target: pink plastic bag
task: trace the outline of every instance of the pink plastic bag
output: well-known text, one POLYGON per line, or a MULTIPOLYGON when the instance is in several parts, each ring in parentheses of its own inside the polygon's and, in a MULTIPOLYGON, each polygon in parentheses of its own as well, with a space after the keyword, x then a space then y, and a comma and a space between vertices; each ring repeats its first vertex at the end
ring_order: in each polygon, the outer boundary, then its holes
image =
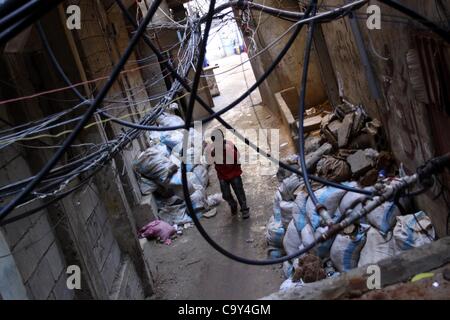
POLYGON ((176 233, 175 228, 167 223, 161 220, 157 220, 151 222, 140 229, 138 236, 140 238, 160 238, 164 243, 168 244, 172 243, 170 239, 172 235, 176 233))

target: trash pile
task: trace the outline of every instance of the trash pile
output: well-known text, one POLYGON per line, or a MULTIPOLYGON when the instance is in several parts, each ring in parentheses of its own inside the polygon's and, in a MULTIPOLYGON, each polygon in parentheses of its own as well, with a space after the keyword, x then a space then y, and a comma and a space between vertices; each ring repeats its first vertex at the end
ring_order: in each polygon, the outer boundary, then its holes
MULTIPOLYGON (((140 154, 134 161, 134 169, 137 174, 142 195, 154 194, 158 209, 158 218, 173 226, 180 233, 183 227, 191 227, 192 220, 188 214, 183 192, 181 169, 183 139, 184 135, 182 130, 157 132, 153 131, 149 133, 151 146, 140 154)), ((202 159, 204 146, 200 144, 200 150, 194 150, 194 135, 198 134, 192 128, 189 133, 186 167, 189 193, 195 211, 199 219, 204 213, 207 217, 211 217, 215 214, 210 210, 222 201, 221 193, 207 196, 206 191, 208 184, 208 166, 202 159)), ((185 124, 181 117, 166 111, 157 120, 157 124, 161 126, 175 126, 185 124)), ((142 235, 148 225, 143 228, 142 235)))
MULTIPOLYGON (((332 277, 357 267, 376 263, 383 259, 391 257, 402 251, 417 247, 435 240, 435 232, 430 219, 424 212, 413 213, 410 203, 402 198, 399 202, 387 202, 372 211, 357 223, 348 227, 333 238, 318 245, 298 258, 285 263, 283 269, 287 279, 280 288, 283 289, 300 286, 306 283, 318 281, 327 277, 332 277)), ((374 119, 370 119, 361 106, 343 104, 333 112, 324 116, 319 130, 310 132, 305 140, 306 162, 309 173, 348 186, 371 190, 376 183, 381 182, 387 184, 398 178, 399 172, 391 155, 387 150, 380 122, 374 119)), ((269 257, 276 258, 295 253, 309 245, 328 228, 316 209, 305 188, 302 177, 280 168, 276 176, 280 183, 274 199, 273 212, 265 230, 269 257)), ((334 223, 340 221, 354 210, 360 210, 371 196, 346 191, 312 182, 312 187, 319 202, 325 205, 334 223)), ((296 168, 300 168, 298 155, 293 155, 282 160, 296 168)))

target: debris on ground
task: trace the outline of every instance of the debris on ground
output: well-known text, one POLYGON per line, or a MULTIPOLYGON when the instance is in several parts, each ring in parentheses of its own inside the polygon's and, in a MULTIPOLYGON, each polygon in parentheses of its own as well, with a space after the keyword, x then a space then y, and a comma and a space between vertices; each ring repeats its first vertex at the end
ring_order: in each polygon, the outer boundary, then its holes
MULTIPOLYGON (((183 130, 157 132, 153 131, 149 133, 150 147, 140 154, 134 161, 134 169, 137 175, 142 195, 154 194, 158 209, 158 219, 172 225, 178 225, 179 234, 192 220, 188 213, 184 197, 181 170, 181 162, 185 156, 189 194, 195 212, 199 218, 203 216, 210 218, 214 217, 216 213, 215 208, 222 200, 221 194, 206 195, 206 190, 208 183, 208 171, 209 167, 203 159, 204 145, 200 146, 200 150, 194 149, 195 136, 201 133, 190 128, 187 149, 183 156, 183 130)), ((157 118, 157 124, 161 126, 176 126, 184 123, 182 118, 170 112, 164 112, 157 118)))
POLYGON ((155 220, 146 225, 142 228, 139 231, 138 237, 141 239, 143 238, 152 239, 158 239, 168 245, 171 243, 171 237, 178 231, 174 227, 164 221, 160 220, 155 220))
MULTIPOLYGON (((299 286, 337 275, 357 267, 376 263, 404 251, 432 242, 435 238, 435 232, 430 219, 424 212, 417 212, 403 199, 399 202, 386 201, 357 222, 298 258, 287 262, 282 267, 287 280, 282 284, 282 289, 299 286)), ((362 107, 344 103, 333 112, 321 115, 319 130, 310 130, 305 139, 305 158, 309 174, 319 176, 328 180, 373 192, 377 183, 388 185, 403 171, 398 169, 392 155, 386 147, 381 124, 378 120, 370 118, 362 107)), ((328 228, 306 191, 302 177, 280 167, 276 177, 280 183, 274 199, 273 214, 266 227, 266 235, 269 257, 275 258, 295 253, 314 242, 328 228)), ((311 181, 313 190, 320 203, 325 206, 334 223, 340 221, 356 210, 360 209, 370 200, 370 196, 346 191, 311 181)), ((291 155, 282 160, 296 169, 300 168, 299 155, 291 155)), ((315 117, 319 116, 313 112, 315 117)))

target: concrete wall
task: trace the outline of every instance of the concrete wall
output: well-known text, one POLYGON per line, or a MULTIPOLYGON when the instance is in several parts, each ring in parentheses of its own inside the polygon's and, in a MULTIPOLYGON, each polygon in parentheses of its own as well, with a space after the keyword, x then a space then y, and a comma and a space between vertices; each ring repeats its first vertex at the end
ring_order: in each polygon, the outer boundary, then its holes
MULTIPOLYGON (((382 121, 393 152, 397 160, 403 163, 409 172, 414 171, 416 167, 432 157, 450 151, 449 139, 450 135, 448 131, 442 130, 439 134, 441 139, 448 142, 438 146, 439 142, 432 129, 442 123, 450 123, 450 117, 443 112, 439 113, 435 111, 437 107, 419 101, 413 89, 410 71, 406 58, 409 51, 417 49, 418 45, 416 36, 434 37, 430 32, 419 24, 412 22, 396 11, 381 4, 382 20, 381 30, 368 30, 365 19, 356 19, 375 79, 373 85, 379 90, 379 97, 373 94, 370 88, 366 70, 363 65, 348 18, 321 25, 341 93, 354 104, 362 103, 371 116, 382 121), (432 114, 439 115, 433 119, 432 114)), ((448 209, 442 199, 432 200, 433 194, 430 193, 417 199, 417 205, 431 215, 439 235, 444 236, 448 209)), ((432 20, 439 23, 442 19, 443 12, 438 13, 437 7, 433 1, 410 0, 401 2, 432 20)), ((340 6, 346 1, 326 0, 324 6, 340 6)), ((450 53, 447 45, 446 60, 450 61, 450 53)), ((446 2, 447 16, 450 11, 450 3, 446 2)), ((358 11, 363 15, 367 12, 365 7, 358 11)), ((449 85, 441 83, 444 87, 449 85)))
MULTIPOLYGON (((291 48, 275 70, 265 83, 261 86, 260 90, 263 101, 272 111, 278 112, 276 102, 274 96, 277 92, 293 87, 299 91, 300 80, 303 66, 304 51, 307 28, 303 29, 291 48)), ((270 44, 286 31, 292 24, 291 22, 282 20, 264 13, 254 10, 251 14, 252 16, 250 24, 252 30, 257 30, 254 36, 244 28, 243 31, 247 46, 249 49, 249 56, 255 55, 252 44, 256 42, 256 51, 258 52, 270 44)), ((327 100, 326 92, 322 80, 317 56, 313 48, 308 77, 306 102, 307 106, 319 105, 327 100)), ((276 44, 258 57, 252 60, 252 65, 256 78, 259 78, 272 62, 285 45, 288 40, 291 33, 289 33, 276 44)), ((299 11, 298 1, 291 0, 287 1, 258 0, 254 2, 277 8, 294 11, 299 11)))
MULTIPOLYGON (((137 238, 137 220, 141 224, 152 219, 150 205, 140 206, 141 197, 132 168, 132 160, 147 144, 144 136, 132 144, 122 155, 117 157, 98 174, 91 182, 62 200, 29 217, 0 227, 0 282, 13 284, 0 286, 0 296, 4 299, 13 298, 36 299, 142 299, 153 293, 152 275, 137 238), (82 289, 73 291, 66 288, 67 270, 68 265, 80 265, 82 276, 82 289)), ((82 8, 82 27, 80 31, 68 32, 62 25, 65 17, 64 8, 50 13, 42 22, 51 46, 66 73, 73 83, 100 78, 108 75, 129 39, 122 16, 115 10, 105 11, 100 1, 76 1, 82 8)), ((66 86, 55 72, 33 28, 29 28, 3 48, 0 63, 2 79, 0 99, 8 99, 66 86)), ((53 153, 53 149, 41 149, 36 146, 61 144, 60 138, 44 138, 18 144, 0 150, 0 185, 4 186, 34 174, 45 164, 53 153)), ((127 120, 138 121, 150 108, 142 74, 137 63, 137 56, 132 55, 124 73, 108 95, 108 99, 127 101, 122 108, 110 112, 117 116, 132 114, 127 120)), ((0 110, 2 129, 37 119, 72 106, 76 98, 68 89, 48 97, 30 99, 4 105, 0 110)), ((121 127, 109 124, 84 129, 75 143, 101 143, 121 133, 121 127)), ((104 83, 104 79, 79 87, 86 96, 94 95, 104 83)), ((62 162, 84 153, 83 149, 71 148, 62 162)), ((37 201, 13 212, 12 217, 41 203, 37 201)), ((51 134, 59 133, 62 128, 56 128, 51 134)), ((5 203, 11 199, 5 198, 1 202, 5 203)))

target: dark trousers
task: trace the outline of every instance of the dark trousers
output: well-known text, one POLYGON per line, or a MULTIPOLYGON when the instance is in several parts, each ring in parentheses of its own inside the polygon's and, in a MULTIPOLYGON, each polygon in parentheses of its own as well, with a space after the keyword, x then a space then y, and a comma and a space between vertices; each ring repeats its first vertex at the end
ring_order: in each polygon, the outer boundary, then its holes
POLYGON ((237 204, 231 193, 231 187, 232 187, 239 203, 242 213, 248 212, 249 208, 247 207, 245 191, 244 190, 242 180, 240 176, 227 181, 223 180, 219 180, 223 199, 229 203, 232 212, 237 212, 237 204))

